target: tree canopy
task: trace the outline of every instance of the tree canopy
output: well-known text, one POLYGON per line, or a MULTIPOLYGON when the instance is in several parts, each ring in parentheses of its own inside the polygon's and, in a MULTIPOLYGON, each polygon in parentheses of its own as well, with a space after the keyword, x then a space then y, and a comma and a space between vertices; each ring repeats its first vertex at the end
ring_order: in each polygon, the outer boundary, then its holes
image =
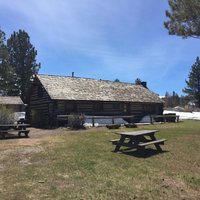
POLYGON ((14 76, 14 72, 12 68, 9 64, 9 56, 7 48, 6 43, 5 33, 1 30, 0 31, 0 95, 13 95, 15 92, 14 76))
POLYGON ((165 107, 170 108, 176 107, 176 106, 180 105, 180 98, 178 94, 174 91, 172 93, 166 92, 165 97, 165 107))
POLYGON ((188 76, 188 80, 186 80, 187 88, 186 86, 183 90, 184 93, 188 93, 187 94, 198 102, 198 107, 200 107, 200 60, 198 56, 196 59, 196 62, 192 65, 191 70, 188 76))
POLYGON ((2 64, 8 56, 7 48, 5 43, 6 37, 5 39, 5 34, 1 29, 0 31, 0 64, 2 64))
POLYGON ((113 81, 115 82, 119 82, 121 81, 117 78, 113 81))
POLYGON ((181 36, 185 38, 189 37, 200 38, 200 1, 198 0, 168 0, 170 8, 169 12, 167 9, 166 13, 166 17, 167 16, 169 20, 165 22, 164 21, 164 25, 168 30, 170 35, 174 35, 181 36))
POLYGON ((9 57, 9 64, 12 68, 14 70, 15 76, 15 85, 17 88, 16 95, 21 95, 21 96, 24 101, 28 91, 30 87, 31 83, 31 79, 33 75, 33 74, 37 74, 40 68, 40 64, 36 64, 36 58, 37 52, 31 43, 30 40, 28 33, 23 30, 19 30, 19 32, 14 32, 11 36, 7 41, 7 46, 9 57))
POLYGON ((141 85, 142 84, 142 80, 140 78, 136 78, 135 83, 137 85, 141 85))

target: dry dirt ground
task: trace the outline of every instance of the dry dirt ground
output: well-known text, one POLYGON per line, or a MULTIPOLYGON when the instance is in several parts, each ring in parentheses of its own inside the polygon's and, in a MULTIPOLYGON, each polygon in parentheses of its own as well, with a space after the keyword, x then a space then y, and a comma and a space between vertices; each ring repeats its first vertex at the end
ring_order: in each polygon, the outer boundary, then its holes
MULTIPOLYGON (((23 147, 29 147, 33 149, 35 148, 36 149, 42 144, 45 142, 49 143, 53 143, 59 140, 59 136, 68 134, 72 133, 81 132, 85 132, 85 130, 72 131, 67 128, 46 129, 29 128, 30 132, 29 133, 29 137, 27 138, 23 137, 23 136, 19 138, 17 134, 13 134, 9 135, 6 136, 6 139, 1 139, 0 137, 0 151, 2 152, 0 155, 0 159, 2 154, 5 154, 1 151, 15 151, 16 149, 22 147, 25 152, 27 148, 24 149, 23 147)), ((89 131, 93 131, 94 128, 90 128, 92 129, 87 129, 87 133, 89 131)), ((98 129, 102 129, 104 128, 100 128, 98 129)), ((34 154, 34 150, 33 151, 34 154)))
POLYGON ((70 133, 71 131, 65 128, 51 129, 42 129, 30 128, 29 136, 28 138, 22 137, 18 138, 17 134, 8 135, 7 134, 6 139, 0 139, 0 149, 1 153, 0 156, 0 160, 5 156, 13 152, 19 152, 23 154, 28 153, 36 153, 42 151, 42 144, 46 142, 48 143, 52 143, 56 142, 59 136, 61 135, 70 133))

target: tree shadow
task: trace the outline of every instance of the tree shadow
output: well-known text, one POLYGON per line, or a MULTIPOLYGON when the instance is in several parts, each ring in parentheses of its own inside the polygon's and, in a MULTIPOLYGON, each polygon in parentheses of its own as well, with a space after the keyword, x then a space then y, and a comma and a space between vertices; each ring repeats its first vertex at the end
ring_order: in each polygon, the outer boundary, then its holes
POLYGON ((0 140, 7 140, 12 139, 16 139, 29 138, 27 136, 23 135, 22 134, 19 138, 18 134, 7 133, 5 136, 5 137, 0 136, 0 140))
POLYGON ((146 158, 160 154, 161 154, 169 152, 170 151, 164 151, 166 150, 160 151, 159 151, 155 149, 147 148, 148 149, 138 150, 131 150, 127 149, 125 150, 121 150, 117 153, 121 153, 125 155, 132 156, 139 158, 146 158))

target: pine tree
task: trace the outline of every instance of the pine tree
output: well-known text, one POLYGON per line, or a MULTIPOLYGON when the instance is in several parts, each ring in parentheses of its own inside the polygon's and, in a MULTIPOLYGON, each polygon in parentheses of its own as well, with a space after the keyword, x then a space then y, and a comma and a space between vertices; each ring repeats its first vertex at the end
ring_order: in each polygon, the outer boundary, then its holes
POLYGON ((170 8, 170 11, 166 10, 166 16, 167 16, 169 20, 165 22, 164 21, 164 25, 168 30, 170 35, 176 35, 184 37, 182 38, 192 37, 196 38, 200 38, 200 1, 198 0, 168 0, 170 8))
POLYGON ((21 96, 24 101, 26 100, 26 96, 31 84, 31 79, 34 74, 37 74, 40 68, 40 62, 38 65, 36 62, 36 58, 37 52, 31 43, 30 40, 28 33, 23 30, 19 30, 19 32, 14 32, 11 36, 7 41, 7 45, 9 57, 9 63, 10 65, 13 69, 15 73, 16 78, 15 79, 15 85, 17 88, 16 94, 21 95, 21 96))
POLYGON ((200 60, 198 56, 196 59, 196 62, 192 65, 191 70, 188 76, 188 80, 186 80, 187 88, 186 86, 183 90, 183 92, 188 94, 191 98, 195 99, 198 103, 198 107, 200 108, 200 60))
POLYGON ((136 86, 137 85, 141 85, 142 83, 141 79, 139 78, 138 77, 135 81, 136 86))
POLYGON ((117 78, 113 81, 115 82, 119 82, 121 81, 117 78))
POLYGON ((11 66, 9 65, 8 60, 9 57, 6 44, 5 45, 6 37, 5 39, 5 34, 1 29, 0 32, 0 95, 13 95, 15 94, 15 90, 14 77, 14 72, 11 66))

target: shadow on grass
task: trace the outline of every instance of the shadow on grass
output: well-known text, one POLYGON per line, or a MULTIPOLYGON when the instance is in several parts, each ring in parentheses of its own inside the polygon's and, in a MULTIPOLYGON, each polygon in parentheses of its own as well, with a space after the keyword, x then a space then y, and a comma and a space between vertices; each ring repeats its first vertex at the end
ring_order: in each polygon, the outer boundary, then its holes
POLYGON ((19 137, 18 134, 14 134, 8 133, 5 135, 5 137, 0 136, 0 140, 5 140, 12 139, 16 139, 29 138, 29 137, 22 135, 19 137))
POLYGON ((159 151, 155 149, 147 148, 149 149, 139 150, 122 150, 117 153, 119 153, 124 154, 130 156, 132 156, 140 158, 146 158, 160 154, 166 153, 170 151, 159 151))

